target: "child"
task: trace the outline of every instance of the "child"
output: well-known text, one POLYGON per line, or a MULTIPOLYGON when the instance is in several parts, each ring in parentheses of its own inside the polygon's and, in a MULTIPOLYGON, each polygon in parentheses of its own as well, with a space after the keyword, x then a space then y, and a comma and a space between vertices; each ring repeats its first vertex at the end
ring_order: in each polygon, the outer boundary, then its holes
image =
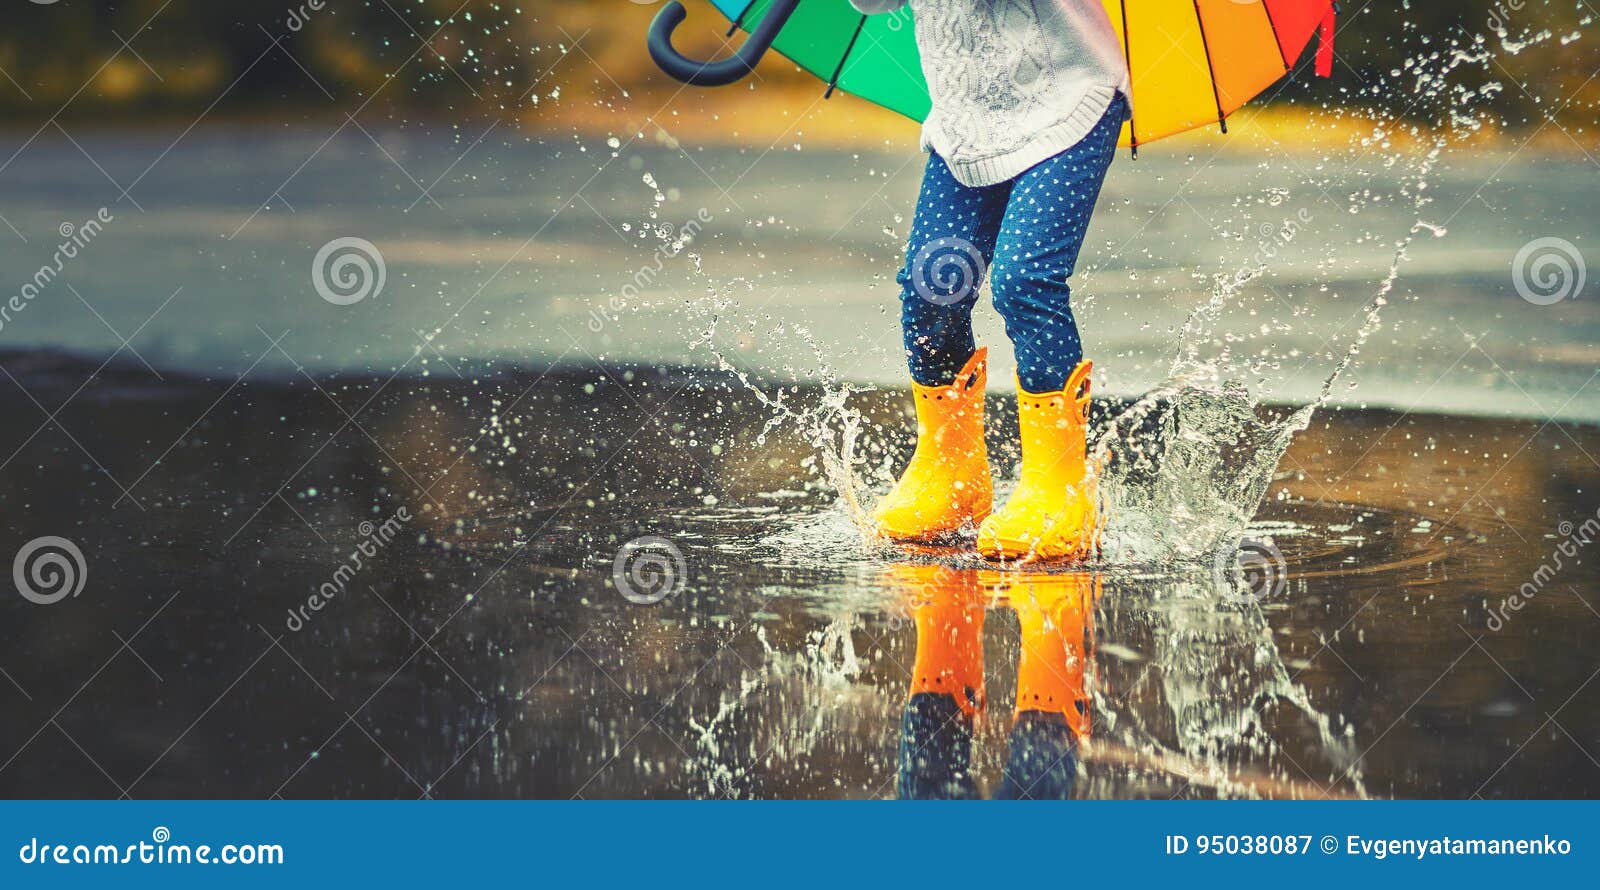
MULTIPOLYGON (((874 510, 878 531, 896 541, 933 539, 978 522, 978 551, 998 559, 1082 557, 1092 545, 1095 509, 1085 466, 1090 363, 1084 360, 1067 287, 1123 123, 1130 115, 1128 71, 1119 39, 1099 0, 911 0, 920 57, 933 103, 921 137, 929 158, 901 273, 902 325, 918 420, 918 446, 900 479, 874 510), (984 272, 1016 355, 1022 458, 1019 484, 1006 504, 992 514, 992 487, 983 432, 986 351, 974 345, 971 315, 984 272)), ((908 0, 850 0, 863 13, 889 12, 908 0)))

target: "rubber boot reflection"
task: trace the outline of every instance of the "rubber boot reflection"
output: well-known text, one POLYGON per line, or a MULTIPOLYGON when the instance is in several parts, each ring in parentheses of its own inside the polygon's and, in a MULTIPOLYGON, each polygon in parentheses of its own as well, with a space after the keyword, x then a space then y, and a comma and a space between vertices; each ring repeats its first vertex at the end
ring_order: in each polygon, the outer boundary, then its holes
POLYGON ((1098 575, 1083 573, 1046 574, 953 568, 939 565, 898 564, 886 569, 885 580, 907 595, 916 627, 917 650, 910 691, 903 716, 898 762, 900 797, 912 799, 972 799, 979 795, 970 770, 975 724, 984 709, 983 623, 988 606, 1010 606, 1018 616, 1021 634, 1016 701, 1008 742, 1008 755, 997 799, 1067 799, 1077 774, 1077 751, 1080 740, 1088 737, 1091 722, 1086 681, 1088 628, 1099 587, 1098 575))
POLYGON ((961 571, 938 565, 893 564, 886 573, 889 584, 905 589, 916 625, 916 652, 909 697, 903 714, 899 758, 899 788, 901 797, 917 799, 973 799, 977 794, 970 767, 975 719, 984 709, 983 623, 988 599, 975 570, 961 571))
POLYGON ((1021 635, 1015 710, 1008 743, 1008 757, 997 799, 1069 799, 1077 772, 1078 743, 1089 736, 1091 719, 1086 677, 1090 658, 1087 648, 1089 624, 1098 587, 1096 574, 1038 574, 1019 577, 1005 595, 1018 617, 1021 635))

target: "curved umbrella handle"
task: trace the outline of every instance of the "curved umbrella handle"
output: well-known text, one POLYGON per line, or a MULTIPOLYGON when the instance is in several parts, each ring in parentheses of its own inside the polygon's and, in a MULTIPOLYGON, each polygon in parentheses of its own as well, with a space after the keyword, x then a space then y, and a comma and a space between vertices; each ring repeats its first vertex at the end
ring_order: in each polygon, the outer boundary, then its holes
POLYGON ((656 16, 649 31, 647 45, 651 57, 664 72, 683 83, 698 86, 720 86, 733 83, 748 75, 765 54, 798 5, 799 0, 773 0, 768 12, 746 41, 732 57, 715 61, 696 61, 683 56, 671 43, 672 34, 688 14, 679 0, 671 0, 656 16))

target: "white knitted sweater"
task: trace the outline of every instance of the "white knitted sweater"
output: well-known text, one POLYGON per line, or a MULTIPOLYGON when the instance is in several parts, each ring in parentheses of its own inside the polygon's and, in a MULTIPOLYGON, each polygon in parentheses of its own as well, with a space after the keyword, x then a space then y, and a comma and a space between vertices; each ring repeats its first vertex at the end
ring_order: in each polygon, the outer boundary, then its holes
MULTIPOLYGON (((932 98, 932 109, 923 126, 922 145, 942 156, 959 182, 974 187, 1004 182, 1077 143, 1094 127, 1119 92, 1129 95, 1129 77, 1122 46, 1100 0, 910 0, 922 66, 932 98)), ((889 12, 905 6, 908 0, 849 0, 863 14, 889 12)))

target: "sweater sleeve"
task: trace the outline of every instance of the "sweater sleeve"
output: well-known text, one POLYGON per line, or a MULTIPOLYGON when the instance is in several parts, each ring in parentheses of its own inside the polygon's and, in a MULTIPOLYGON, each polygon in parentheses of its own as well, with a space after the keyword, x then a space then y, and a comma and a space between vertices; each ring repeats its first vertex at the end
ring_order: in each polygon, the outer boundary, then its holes
POLYGON ((874 14, 891 12, 907 4, 908 0, 850 0, 851 5, 864 14, 874 14))

